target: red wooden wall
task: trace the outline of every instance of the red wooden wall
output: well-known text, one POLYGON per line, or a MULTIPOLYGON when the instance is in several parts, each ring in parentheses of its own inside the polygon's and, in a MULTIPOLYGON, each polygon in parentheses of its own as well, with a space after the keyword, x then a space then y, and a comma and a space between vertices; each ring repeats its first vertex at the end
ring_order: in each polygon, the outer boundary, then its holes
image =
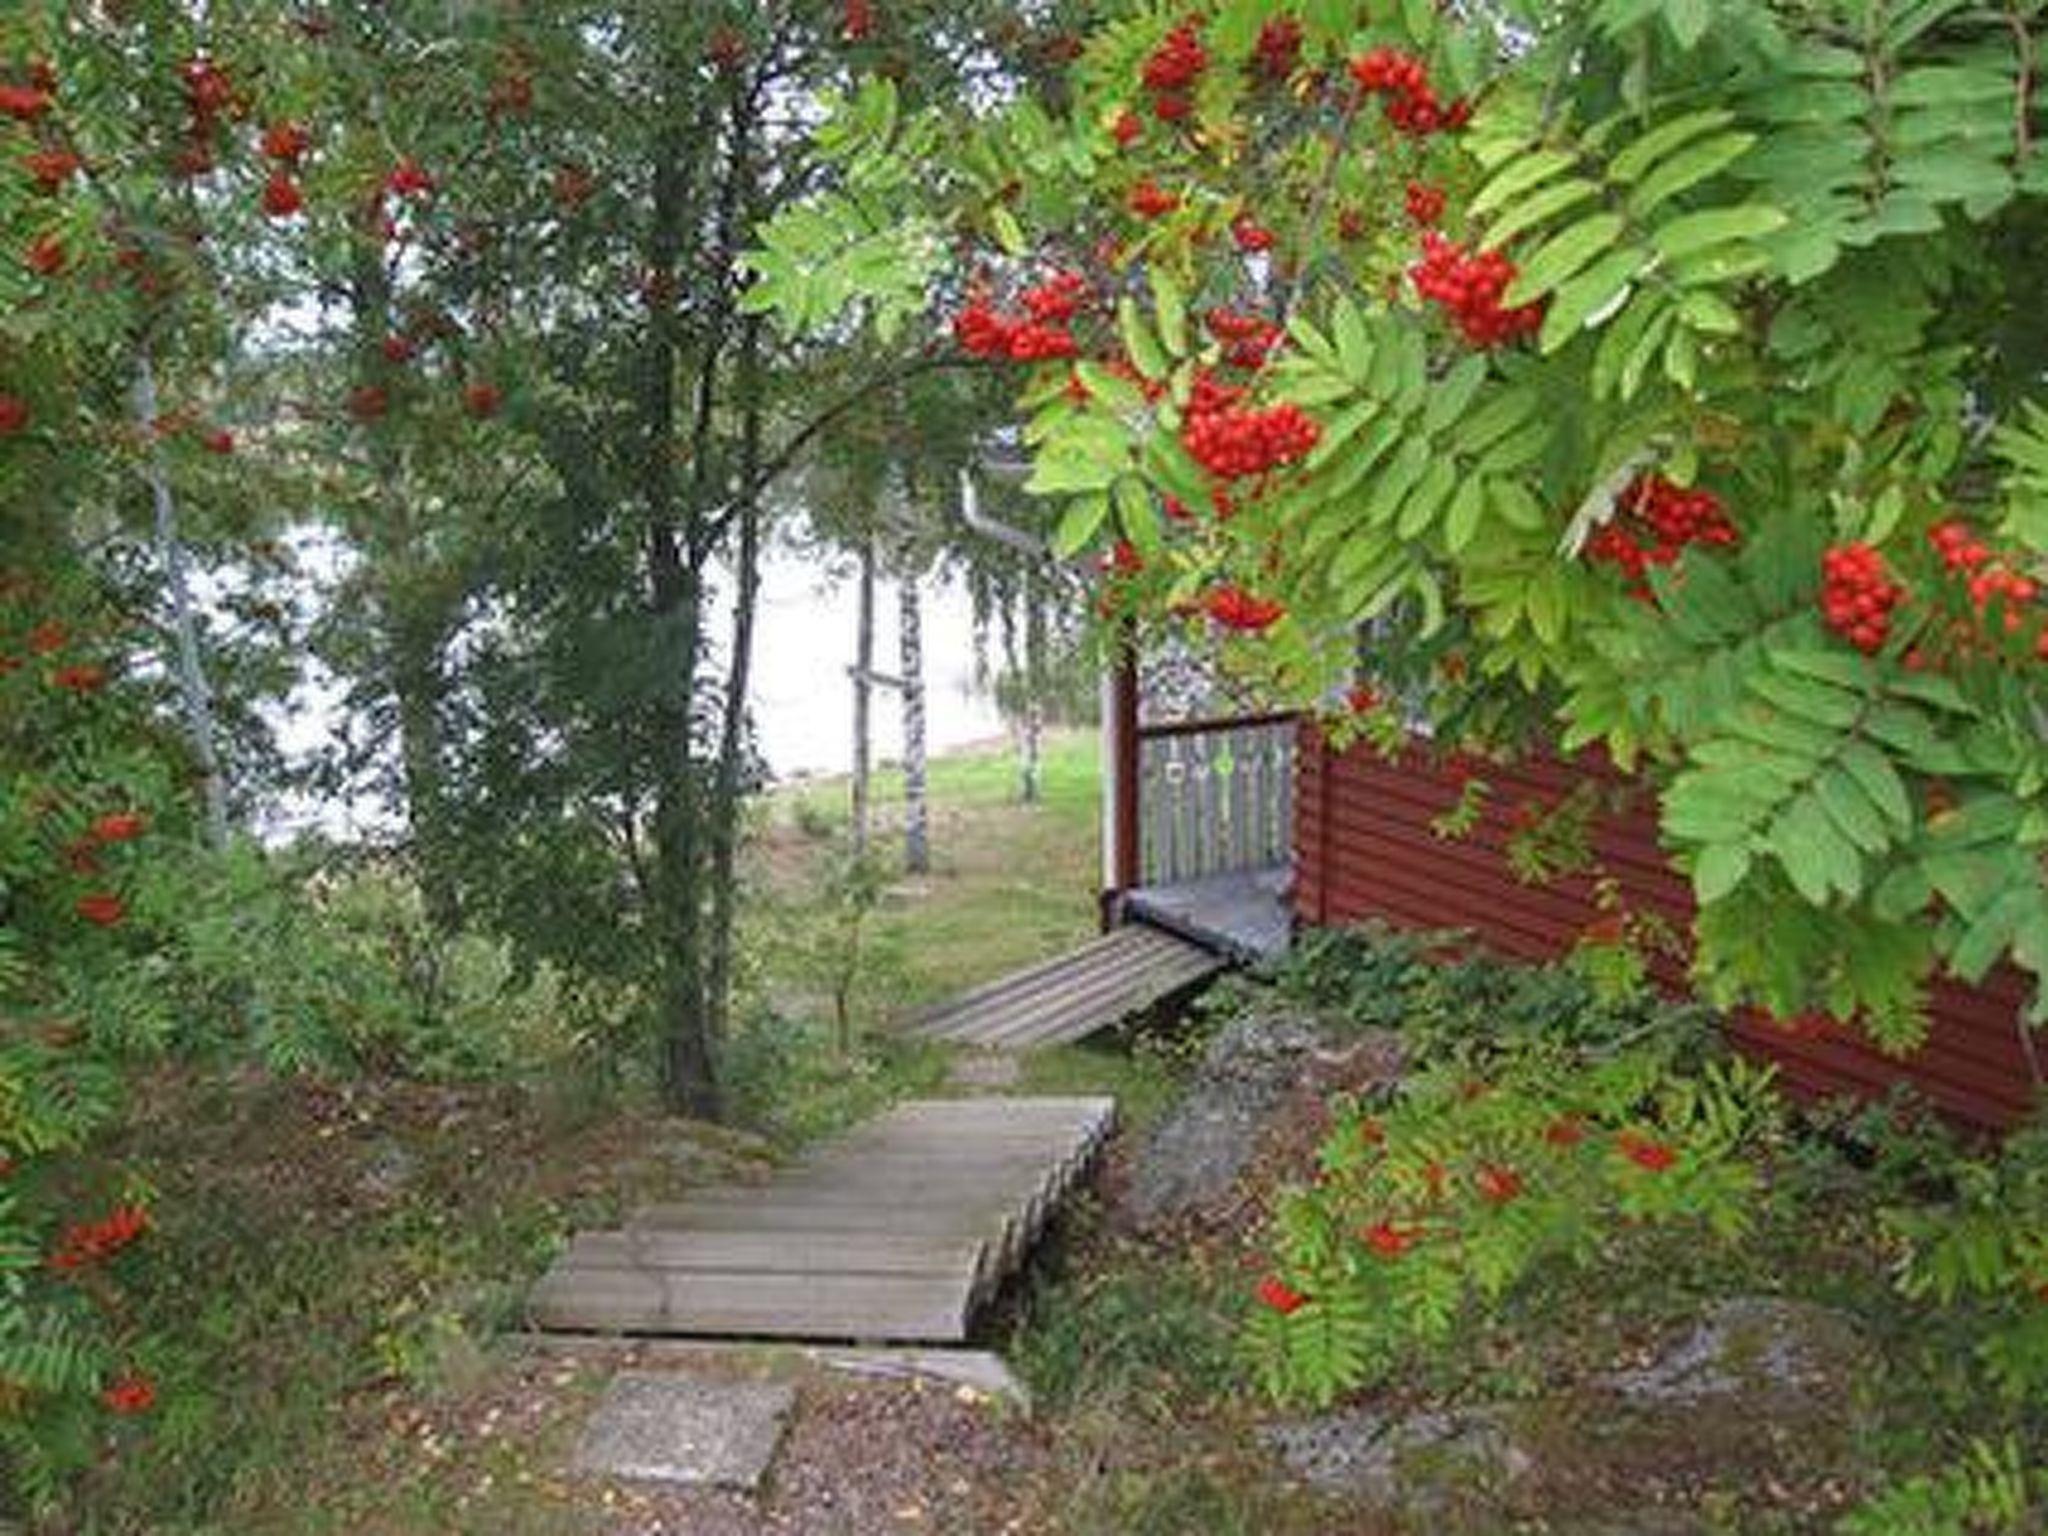
MULTIPOLYGON (((1302 921, 1325 926, 1375 917, 1406 926, 1472 929, 1487 946, 1514 957, 1539 961, 1565 953, 1597 915, 1589 876, 1537 887, 1518 882, 1503 851, 1514 809, 1530 799, 1553 805, 1589 772, 1621 787, 1627 782, 1602 760, 1539 760, 1477 770, 1491 788, 1481 825, 1463 840, 1439 839, 1429 824, 1459 799, 1459 779, 1451 768, 1417 754, 1392 763, 1363 747, 1335 754, 1311 726, 1304 726, 1298 754, 1295 904, 1302 921)), ((2016 1030, 2030 985, 2018 972, 2002 968, 1978 988, 1942 982, 1933 994, 1934 1027, 1924 1048, 1905 1060, 1884 1056, 1853 1031, 1832 1021, 1788 1026, 1751 1013, 1733 1021, 1738 1043, 1779 1063, 1785 1086, 1804 1096, 1876 1092, 1907 1079, 1952 1118, 1976 1127, 2005 1128, 2025 1115, 2033 1101, 2032 1079, 2016 1030)), ((1593 842, 1601 864, 1621 882, 1628 907, 1662 915, 1681 933, 1689 930, 1693 909, 1688 882, 1668 863, 1657 841, 1654 812, 1646 795, 1635 795, 1624 810, 1599 817, 1593 842)), ((1661 981, 1682 983, 1682 968, 1667 960, 1658 966, 1661 981)), ((2048 1059, 2048 1030, 2038 1037, 2048 1059)))

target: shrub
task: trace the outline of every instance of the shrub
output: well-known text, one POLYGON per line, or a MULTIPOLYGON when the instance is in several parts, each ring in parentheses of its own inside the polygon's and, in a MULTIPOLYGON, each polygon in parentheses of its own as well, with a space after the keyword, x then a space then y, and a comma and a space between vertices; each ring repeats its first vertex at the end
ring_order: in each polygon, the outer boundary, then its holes
POLYGON ((1456 1066, 1426 1070, 1406 1082, 1392 1104, 1377 1111, 1355 1101, 1338 1105, 1313 1184, 1284 1194, 1273 1225, 1276 1268, 1260 1285, 1249 1338, 1263 1383, 1276 1396, 1327 1402, 1345 1391, 1386 1380, 1420 1357, 1450 1351, 1475 1312, 1496 1306, 1541 1267, 1592 1268, 1610 1236, 1622 1224, 1687 1225, 1725 1241, 1739 1237, 1748 1226, 1759 1176, 1750 1156, 1779 1118, 1768 1071, 1734 1060, 1676 1073, 1663 1052, 1638 1045, 1595 1060, 1553 1044, 1502 1049, 1483 1080, 1456 1066))

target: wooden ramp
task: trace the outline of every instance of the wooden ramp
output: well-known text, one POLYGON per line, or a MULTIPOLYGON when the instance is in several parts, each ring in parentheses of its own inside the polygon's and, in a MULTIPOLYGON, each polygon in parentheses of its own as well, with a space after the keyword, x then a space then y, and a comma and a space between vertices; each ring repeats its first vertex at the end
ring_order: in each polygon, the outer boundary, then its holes
POLYGON ((715 1186, 636 1213, 621 1231, 579 1234, 529 1295, 529 1320, 537 1328, 567 1332, 939 1343, 964 1342, 978 1310, 1020 1264, 1061 1199, 1077 1184, 1112 1128, 1115 1103, 1107 1098, 985 1098, 909 1101, 819 1149, 764 1183, 715 1186))
POLYGON ((1215 975, 1226 967, 1226 960, 1200 945, 1156 928, 1135 924, 1117 930, 1078 949, 969 992, 917 1018, 909 1031, 946 1041, 991 1049, 1010 1050, 1074 1041, 1111 1026, 1215 975))

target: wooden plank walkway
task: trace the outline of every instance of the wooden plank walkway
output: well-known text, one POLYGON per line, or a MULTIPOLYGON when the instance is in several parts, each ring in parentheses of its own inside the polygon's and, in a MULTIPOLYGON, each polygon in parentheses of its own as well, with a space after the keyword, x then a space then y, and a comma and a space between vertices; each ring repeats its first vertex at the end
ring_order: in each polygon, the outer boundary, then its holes
POLYGON ((1146 925, 1128 925, 1070 952, 971 991, 911 1021, 910 1032, 945 1041, 1008 1051, 1074 1041, 1117 1023, 1215 975, 1226 967, 1227 960, 1184 938, 1146 925))
POLYGON ((1019 1265, 1063 1197, 1080 1181, 1113 1126, 1114 1102, 1107 1098, 983 1098, 907 1102, 822 1147, 764 1183, 716 1186, 637 1212, 620 1231, 578 1234, 528 1297, 529 1321, 542 1330, 588 1333, 945 1343, 966 1341, 976 1314, 1019 1265))

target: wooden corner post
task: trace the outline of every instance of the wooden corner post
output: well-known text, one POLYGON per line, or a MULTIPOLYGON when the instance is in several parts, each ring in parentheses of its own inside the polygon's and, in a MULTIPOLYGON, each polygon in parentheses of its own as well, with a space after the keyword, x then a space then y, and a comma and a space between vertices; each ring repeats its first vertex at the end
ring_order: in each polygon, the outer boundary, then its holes
POLYGON ((1102 716, 1104 793, 1102 925, 1105 931, 1118 921, 1121 898, 1140 883, 1140 777, 1139 678, 1135 637, 1127 627, 1120 637, 1105 684, 1102 716))

